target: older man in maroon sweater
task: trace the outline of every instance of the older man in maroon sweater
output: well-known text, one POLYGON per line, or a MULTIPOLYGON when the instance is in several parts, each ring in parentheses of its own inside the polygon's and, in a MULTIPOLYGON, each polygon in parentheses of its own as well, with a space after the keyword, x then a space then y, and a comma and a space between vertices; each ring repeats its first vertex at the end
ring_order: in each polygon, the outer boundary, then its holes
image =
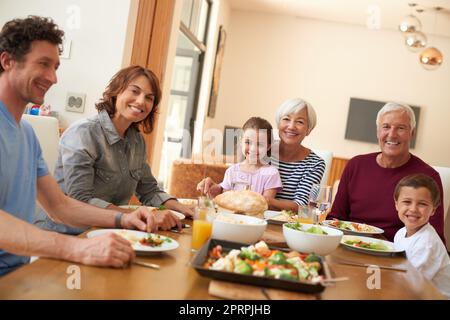
POLYGON ((430 221, 445 244, 444 229, 443 198, 443 191, 441 179, 437 171, 420 159, 409 152, 410 142, 413 136, 416 123, 414 114, 410 106, 389 102, 379 112, 376 119, 377 129, 377 136, 381 150, 380 152, 356 156, 349 161, 343 173, 331 211, 328 217, 374 225, 385 230, 384 234, 388 240, 392 241, 395 234, 403 225, 398 217, 393 198, 395 186, 402 178, 410 174, 421 173, 428 175, 434 179, 438 185, 441 193, 441 204, 430 221))

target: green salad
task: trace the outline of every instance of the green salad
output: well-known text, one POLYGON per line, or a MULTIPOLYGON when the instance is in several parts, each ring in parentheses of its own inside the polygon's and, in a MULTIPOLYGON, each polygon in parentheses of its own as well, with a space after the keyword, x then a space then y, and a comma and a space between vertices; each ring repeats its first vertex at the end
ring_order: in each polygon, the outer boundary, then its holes
POLYGON ((324 235, 328 235, 328 233, 326 232, 319 226, 314 225, 306 230, 303 230, 302 225, 299 223, 291 223, 286 225, 287 227, 292 229, 309 233, 324 235))
POLYGON ((366 242, 359 240, 348 240, 343 243, 356 247, 358 247, 368 249, 383 251, 386 251, 390 249, 388 246, 381 242, 366 242))

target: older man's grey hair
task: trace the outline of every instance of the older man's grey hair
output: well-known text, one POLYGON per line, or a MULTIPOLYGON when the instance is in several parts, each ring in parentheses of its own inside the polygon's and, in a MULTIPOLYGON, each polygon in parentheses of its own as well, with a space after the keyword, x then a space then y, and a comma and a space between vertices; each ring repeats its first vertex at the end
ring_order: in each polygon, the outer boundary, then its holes
POLYGON ((381 117, 386 113, 396 111, 401 111, 406 112, 409 117, 411 130, 414 130, 416 125, 415 115, 412 109, 409 105, 405 104, 401 104, 396 102, 388 102, 380 109, 377 115, 376 121, 377 129, 380 125, 381 117))
POLYGON ((278 128, 281 119, 285 116, 295 113, 300 111, 306 107, 307 111, 308 123, 308 134, 313 130, 316 125, 316 113, 314 109, 311 104, 304 100, 300 98, 291 99, 286 101, 281 104, 276 113, 276 121, 278 128))

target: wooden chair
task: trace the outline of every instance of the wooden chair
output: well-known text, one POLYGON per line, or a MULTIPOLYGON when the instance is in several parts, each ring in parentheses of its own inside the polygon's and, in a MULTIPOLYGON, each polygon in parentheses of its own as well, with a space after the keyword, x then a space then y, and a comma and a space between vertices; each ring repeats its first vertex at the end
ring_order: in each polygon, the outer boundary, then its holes
POLYGON ((444 231, 447 242, 447 250, 450 251, 450 221, 449 217, 450 211, 450 167, 446 167, 432 166, 440 175, 443 188, 443 193, 444 225, 444 231))
POLYGON ((53 117, 47 116, 40 116, 24 114, 22 119, 30 123, 33 128, 41 146, 43 157, 47 164, 49 171, 49 173, 53 175, 55 166, 57 159, 58 155, 59 139, 59 123, 57 119, 53 117))
POLYGON ((209 177, 218 183, 222 181, 226 170, 230 165, 229 164, 215 163, 196 163, 189 159, 181 159, 173 161, 168 183, 168 193, 178 198, 195 198, 201 195, 196 189, 197 184, 206 177, 209 177))
POLYGON ((321 150, 312 150, 325 161, 325 169, 324 173, 322 177, 321 183, 322 185, 326 185, 328 184, 328 180, 331 167, 333 158, 333 154, 331 151, 321 150))

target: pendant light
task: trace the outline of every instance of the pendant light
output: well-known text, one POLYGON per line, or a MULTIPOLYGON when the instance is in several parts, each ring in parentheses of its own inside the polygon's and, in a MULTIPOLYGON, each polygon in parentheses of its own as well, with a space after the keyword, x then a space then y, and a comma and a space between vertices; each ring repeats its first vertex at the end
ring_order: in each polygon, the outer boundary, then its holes
MULTIPOLYGON (((434 70, 436 69, 442 64, 443 60, 443 56, 441 52, 436 48, 434 47, 427 47, 421 52, 419 56, 419 60, 422 66, 427 70, 434 70)), ((435 17, 434 30, 436 33, 436 29, 437 13, 443 8, 439 7, 436 7, 434 8, 435 12, 435 17)))

